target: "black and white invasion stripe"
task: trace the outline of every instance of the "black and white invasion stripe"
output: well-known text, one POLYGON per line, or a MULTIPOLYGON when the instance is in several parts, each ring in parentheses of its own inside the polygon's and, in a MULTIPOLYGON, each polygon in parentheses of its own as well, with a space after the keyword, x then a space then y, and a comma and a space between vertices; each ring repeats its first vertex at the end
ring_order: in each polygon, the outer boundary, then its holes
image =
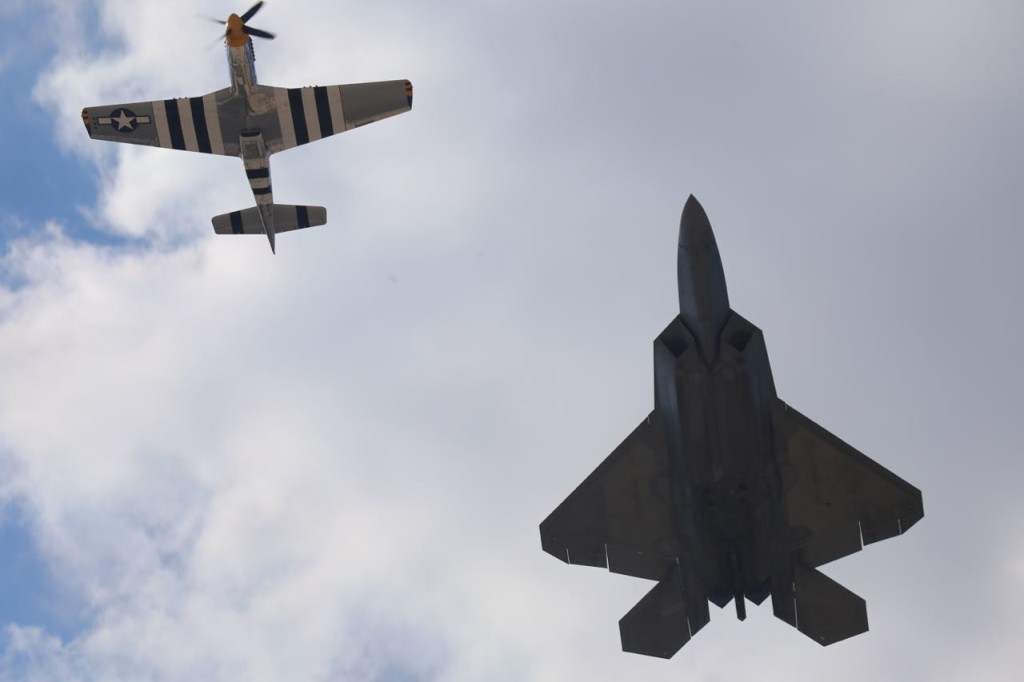
POLYGON ((154 121, 157 128, 159 142, 162 147, 207 153, 224 154, 224 142, 220 127, 218 109, 215 97, 213 93, 203 97, 171 99, 153 102, 154 121))
POLYGON ((283 145, 285 149, 315 141, 343 131, 347 129, 342 104, 340 85, 288 89, 276 87, 275 94, 283 145))

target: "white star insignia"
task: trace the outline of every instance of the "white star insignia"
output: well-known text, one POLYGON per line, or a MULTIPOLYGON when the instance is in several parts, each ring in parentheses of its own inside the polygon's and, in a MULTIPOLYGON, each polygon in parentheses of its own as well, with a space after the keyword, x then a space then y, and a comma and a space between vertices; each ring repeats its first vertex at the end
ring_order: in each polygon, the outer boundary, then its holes
POLYGON ((123 109, 119 116, 112 119, 117 123, 119 131, 126 129, 131 130, 135 117, 128 115, 123 109))

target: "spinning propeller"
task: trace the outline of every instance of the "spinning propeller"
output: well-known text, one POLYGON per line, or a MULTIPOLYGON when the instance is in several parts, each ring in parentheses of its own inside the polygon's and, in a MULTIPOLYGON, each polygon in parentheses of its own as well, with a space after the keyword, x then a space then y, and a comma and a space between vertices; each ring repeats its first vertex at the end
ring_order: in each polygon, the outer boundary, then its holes
POLYGON ((262 8, 264 1, 260 0, 241 15, 233 14, 225 21, 208 17, 203 17, 209 20, 227 26, 223 37, 233 46, 241 46, 247 41, 246 36, 274 39, 275 34, 256 28, 248 26, 247 22, 262 8))

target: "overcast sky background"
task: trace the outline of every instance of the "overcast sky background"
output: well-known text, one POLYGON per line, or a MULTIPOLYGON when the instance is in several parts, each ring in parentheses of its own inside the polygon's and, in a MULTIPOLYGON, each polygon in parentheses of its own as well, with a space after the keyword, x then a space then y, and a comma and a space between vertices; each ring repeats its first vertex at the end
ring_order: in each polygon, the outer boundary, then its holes
POLYGON ((0 13, 0 149, 5 169, 0 199, 0 680, 352 680, 358 682, 640 680, 1012 680, 1024 665, 1024 510, 1021 226, 1024 5, 1008 0, 804 2, 308 0, 271 1, 252 23, 280 36, 255 45, 260 82, 288 87, 407 78, 417 87, 413 112, 272 158, 275 199, 328 207, 328 226, 282 236, 272 257, 265 238, 214 236, 209 218, 254 203, 238 160, 92 141, 79 122, 82 106, 203 94, 228 84, 216 26, 192 17, 247 9, 223 0, 4 0, 0 13), (923 490, 926 516, 911 532, 824 568, 868 602, 871 632, 824 649, 757 606, 741 624, 729 606, 669 662, 621 653, 617 623, 652 583, 560 562, 541 551, 537 525, 652 409, 652 340, 676 313, 675 258, 679 214, 690 192, 701 200, 717 233, 733 308, 764 330, 780 397, 923 490))

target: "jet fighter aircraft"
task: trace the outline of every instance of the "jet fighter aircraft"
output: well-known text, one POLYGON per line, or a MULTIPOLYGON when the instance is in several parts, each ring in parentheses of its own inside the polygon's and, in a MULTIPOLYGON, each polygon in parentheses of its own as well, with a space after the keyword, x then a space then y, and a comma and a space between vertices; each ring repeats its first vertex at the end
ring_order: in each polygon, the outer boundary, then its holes
POLYGON ((771 594, 774 614, 824 646, 868 630, 865 601, 818 570, 819 566, 862 549, 864 545, 904 533, 924 515, 921 492, 777 398, 762 331, 730 309, 723 268, 711 226, 701 205, 691 195, 682 213, 678 255, 679 314, 654 341, 655 409, 540 526, 543 549, 566 563, 609 568, 613 572, 659 581, 619 622, 622 647, 627 652, 670 658, 709 621, 708 601, 722 607, 734 599, 738 619, 745 619, 745 598, 758 605, 771 594))
POLYGON ((231 14, 226 22, 225 41, 231 80, 231 86, 202 96, 83 108, 82 119, 90 136, 97 139, 240 157, 257 206, 217 216, 212 221, 216 234, 266 234, 273 252, 277 233, 325 224, 327 211, 323 207, 274 204, 269 169, 269 155, 411 110, 413 90, 410 81, 404 80, 285 89, 257 84, 252 37, 274 39, 274 35, 246 24, 263 6, 262 0, 241 15, 231 14))

